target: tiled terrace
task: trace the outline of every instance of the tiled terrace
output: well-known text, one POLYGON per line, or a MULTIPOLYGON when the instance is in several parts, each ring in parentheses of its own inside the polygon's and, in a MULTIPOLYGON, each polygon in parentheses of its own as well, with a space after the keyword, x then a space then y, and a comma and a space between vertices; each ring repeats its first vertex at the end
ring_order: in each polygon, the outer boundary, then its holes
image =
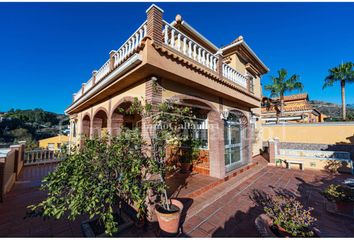
MULTIPOLYGON (((183 218, 183 236, 198 237, 248 237, 257 236, 254 220, 262 211, 260 207, 250 199, 253 189, 270 193, 279 190, 284 189, 299 196, 304 204, 315 208, 314 213, 318 220, 318 227, 321 231, 322 236, 338 236, 346 237, 354 235, 354 220, 330 214, 325 210, 324 199, 320 194, 320 190, 334 182, 340 182, 351 175, 330 175, 323 172, 307 170, 303 171, 282 169, 273 167, 268 167, 263 164, 259 164, 255 167, 234 177, 195 197, 181 199, 185 204, 186 214, 183 218)), ((33 167, 26 167, 12 191, 6 195, 4 202, 0 204, 0 237, 6 237, 25 237, 29 236, 38 237, 44 236, 51 237, 71 236, 76 237, 82 236, 80 227, 80 223, 85 217, 72 222, 65 220, 43 220, 39 218, 24 219, 26 206, 38 202, 46 195, 38 190, 40 179, 55 167, 53 164, 33 167)), ((133 228, 127 230, 121 235, 127 237, 155 237, 157 232, 157 224, 145 229, 139 229, 133 228)))

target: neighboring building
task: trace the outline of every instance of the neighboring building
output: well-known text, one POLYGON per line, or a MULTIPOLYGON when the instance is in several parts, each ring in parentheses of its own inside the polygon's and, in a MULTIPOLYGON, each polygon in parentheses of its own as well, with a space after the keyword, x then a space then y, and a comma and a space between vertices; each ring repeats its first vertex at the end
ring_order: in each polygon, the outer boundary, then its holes
POLYGON ((68 144, 69 142, 69 137, 65 135, 60 135, 53 137, 39 140, 39 147, 43 149, 54 150, 59 150, 64 144, 68 144))
MULTIPOLYGON (((279 118, 279 122, 300 123, 312 123, 323 122, 327 115, 322 114, 309 103, 309 98, 307 93, 303 93, 286 96, 284 96, 284 100, 283 115, 279 118)), ((263 97, 262 102, 261 117, 262 123, 276 123, 277 119, 277 116, 280 116, 279 98, 269 98, 263 97), (278 107, 274 104, 274 103, 278 102, 278 107)))
MULTIPOLYGON (((202 165, 206 168, 203 173, 218 178, 222 178, 233 170, 249 163, 253 155, 257 155, 262 147, 261 124, 257 120, 261 113, 261 76, 269 71, 241 36, 230 44, 222 48, 217 47, 186 22, 181 16, 177 15, 175 21, 169 23, 163 20, 163 10, 153 4, 147 11, 147 19, 117 51, 111 51, 108 59, 98 71, 93 71, 92 76, 73 97, 73 102, 65 111, 70 117, 71 130, 70 135, 70 142, 79 142, 82 137, 94 137, 101 136, 107 132, 111 135, 119 134, 120 126, 134 127, 140 121, 144 138, 148 132, 148 122, 136 116, 122 114, 117 108, 128 108, 135 97, 139 99, 144 98, 148 103, 158 104, 167 99, 174 99, 180 105, 192 106, 200 121, 199 126, 202 131, 198 135, 204 143, 203 147, 208 156, 208 161, 202 165)), ((223 34, 216 29, 214 34, 223 34)))

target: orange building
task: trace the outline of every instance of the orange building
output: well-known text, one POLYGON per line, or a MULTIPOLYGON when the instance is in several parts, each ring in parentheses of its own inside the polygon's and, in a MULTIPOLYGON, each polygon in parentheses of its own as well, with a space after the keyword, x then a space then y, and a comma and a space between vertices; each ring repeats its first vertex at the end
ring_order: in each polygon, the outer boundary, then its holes
POLYGON ((263 96, 261 114, 262 123, 275 123, 278 115, 280 122, 303 123, 312 123, 323 122, 326 115, 322 114, 309 103, 309 98, 307 93, 302 93, 286 96, 284 96, 284 102, 283 113, 280 117, 280 106, 276 106, 275 102, 279 102, 279 98, 274 98, 270 99, 263 96))

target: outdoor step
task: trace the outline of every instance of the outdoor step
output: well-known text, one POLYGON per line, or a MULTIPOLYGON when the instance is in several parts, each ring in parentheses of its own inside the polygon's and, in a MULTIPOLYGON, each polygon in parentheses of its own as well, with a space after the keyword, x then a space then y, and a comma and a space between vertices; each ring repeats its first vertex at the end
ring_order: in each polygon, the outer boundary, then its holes
POLYGON ((212 188, 208 191, 205 191, 197 196, 193 197, 193 202, 192 206, 188 209, 187 213, 186 220, 192 217, 205 208, 212 204, 217 200, 222 197, 227 193, 249 179, 251 177, 260 172, 268 166, 262 162, 247 170, 240 173, 226 181, 223 182, 212 188))

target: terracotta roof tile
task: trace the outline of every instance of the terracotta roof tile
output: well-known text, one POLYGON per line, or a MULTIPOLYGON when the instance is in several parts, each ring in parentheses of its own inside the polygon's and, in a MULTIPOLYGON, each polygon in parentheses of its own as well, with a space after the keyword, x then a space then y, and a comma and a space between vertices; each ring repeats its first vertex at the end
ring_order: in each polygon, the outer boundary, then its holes
MULTIPOLYGON (((303 101, 301 102, 291 102, 285 103, 284 109, 284 113, 285 112, 302 111, 311 110, 313 109, 312 105, 307 102, 308 101, 303 101)), ((276 111, 274 106, 273 105, 269 107, 269 109, 265 108, 267 107, 262 107, 261 112, 264 113, 275 113, 276 111)))

